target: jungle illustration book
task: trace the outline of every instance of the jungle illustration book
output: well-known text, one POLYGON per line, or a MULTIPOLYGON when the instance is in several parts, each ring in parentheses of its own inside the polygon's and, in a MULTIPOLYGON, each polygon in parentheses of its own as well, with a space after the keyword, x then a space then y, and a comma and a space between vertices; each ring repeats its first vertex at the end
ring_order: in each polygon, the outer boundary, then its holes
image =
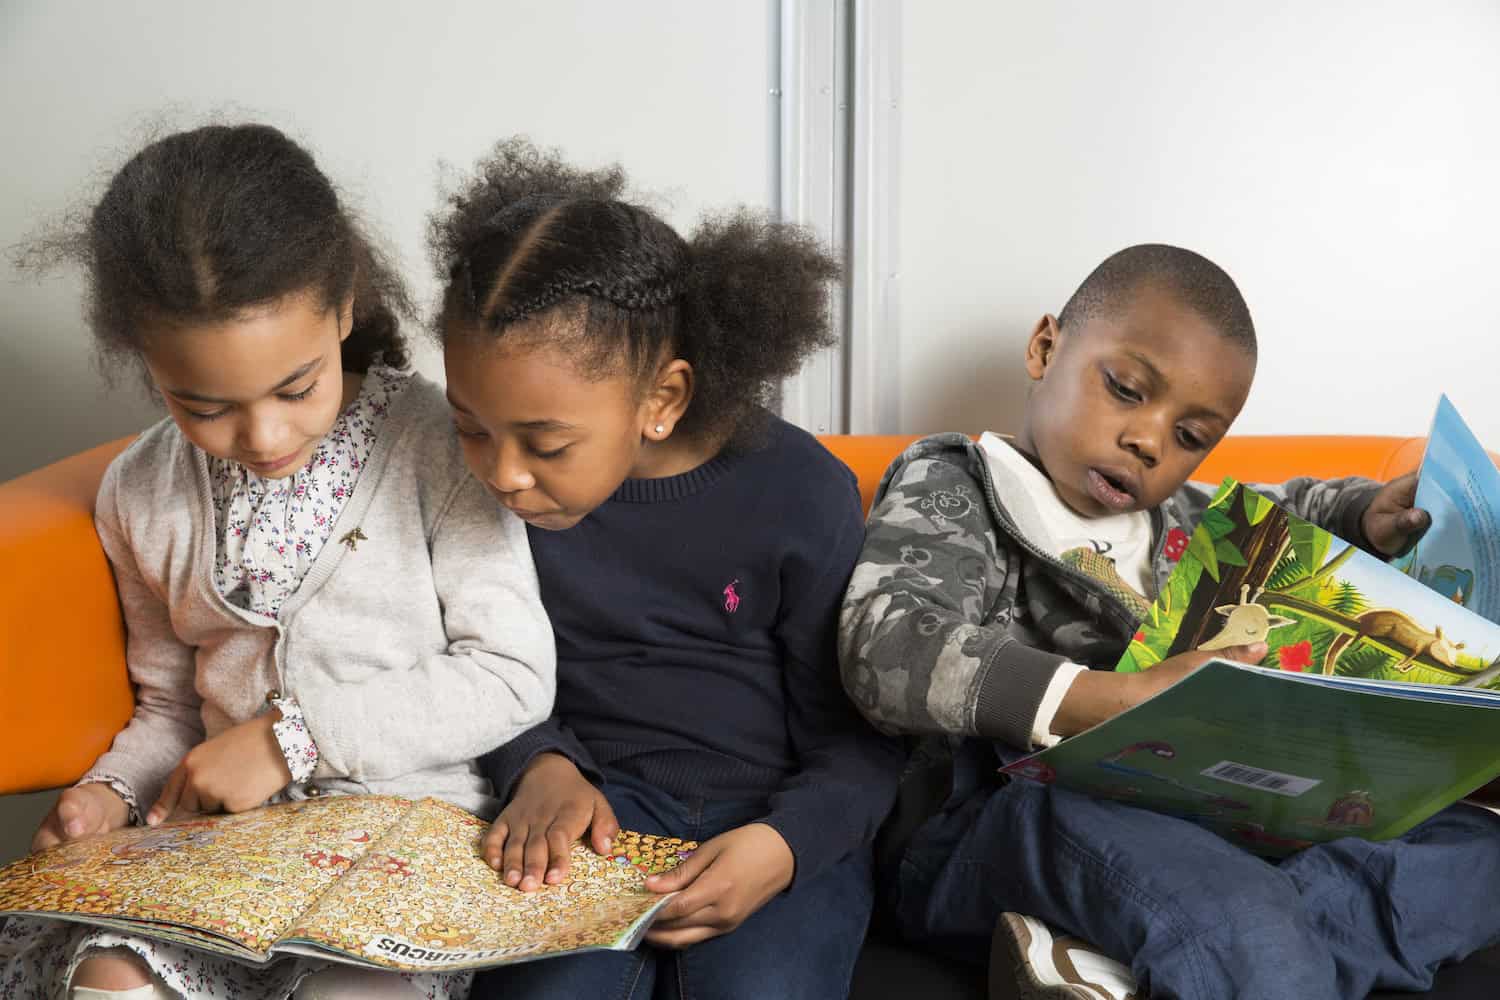
POLYGON ((633 948, 668 897, 645 890, 643 876, 672 869, 697 845, 691 842, 621 831, 607 858, 575 843, 568 882, 526 894, 507 886, 477 853, 486 822, 439 799, 412 801, 387 795, 320 798, 147 828, 133 827, 44 851, 0 869, 0 912, 79 921, 177 942, 261 965, 285 954, 303 954, 369 967, 422 970, 478 968, 586 950, 633 948))
POLYGON ((1170 688, 1099 726, 1004 768, 1010 774, 1046 781, 1191 819, 1258 853, 1278 855, 1341 836, 1394 837, 1500 774, 1500 692, 1488 690, 1500 683, 1500 628, 1454 599, 1289 513, 1248 488, 1226 480, 1193 533, 1165 587, 1149 609, 1116 669, 1137 672, 1188 650, 1214 650, 1262 640, 1270 649, 1259 668, 1216 660, 1170 688))

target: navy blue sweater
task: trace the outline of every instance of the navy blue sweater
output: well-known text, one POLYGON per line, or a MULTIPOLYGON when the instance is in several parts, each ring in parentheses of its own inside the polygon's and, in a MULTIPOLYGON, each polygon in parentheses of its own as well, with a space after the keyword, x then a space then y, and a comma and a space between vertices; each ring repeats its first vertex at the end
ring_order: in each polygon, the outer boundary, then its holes
POLYGON ((529 532, 543 598, 558 640, 558 690, 553 718, 486 756, 484 768, 505 801, 526 764, 541 751, 564 753, 596 784, 606 766, 642 779, 681 799, 765 799, 765 821, 783 836, 796 858, 795 886, 869 842, 892 802, 902 758, 897 743, 876 733, 855 711, 840 687, 836 650, 837 617, 864 536, 860 502, 852 473, 807 433, 774 417, 760 448, 723 454, 682 476, 625 481, 611 498, 570 530, 529 532))

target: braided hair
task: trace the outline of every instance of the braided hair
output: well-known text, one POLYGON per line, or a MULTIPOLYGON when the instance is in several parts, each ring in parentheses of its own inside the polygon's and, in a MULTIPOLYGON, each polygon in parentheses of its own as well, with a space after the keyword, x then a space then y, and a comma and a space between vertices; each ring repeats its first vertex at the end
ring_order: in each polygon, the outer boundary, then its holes
POLYGON ((587 378, 627 373, 644 384, 665 360, 681 357, 695 372, 694 401, 679 425, 684 432, 736 444, 751 435, 779 380, 794 374, 812 351, 833 343, 827 292, 841 270, 832 255, 805 228, 770 221, 764 214, 742 208, 705 219, 688 241, 648 209, 625 200, 625 176, 618 166, 586 171, 565 164, 556 150, 541 150, 520 137, 500 142, 429 224, 429 246, 434 263, 445 283, 438 318, 439 336, 479 335, 497 339, 522 337, 564 351, 587 378))
POLYGON ((21 248, 17 262, 23 269, 44 270, 61 263, 80 263, 86 277, 86 312, 106 375, 120 362, 140 362, 145 325, 212 323, 299 292, 314 291, 325 308, 336 308, 353 296, 353 329, 342 345, 342 368, 362 373, 375 363, 404 368, 409 360, 398 317, 414 313, 403 285, 371 243, 307 150, 273 127, 257 124, 207 126, 166 136, 145 146, 117 171, 85 219, 60 226, 21 248))

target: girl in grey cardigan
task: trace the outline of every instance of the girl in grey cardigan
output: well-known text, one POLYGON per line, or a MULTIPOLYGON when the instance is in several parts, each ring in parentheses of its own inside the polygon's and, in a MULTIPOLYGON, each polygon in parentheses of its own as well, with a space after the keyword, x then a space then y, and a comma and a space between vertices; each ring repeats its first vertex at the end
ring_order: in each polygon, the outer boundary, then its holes
MULTIPOLYGON (((441 389, 408 373, 395 313, 406 301, 306 152, 273 128, 208 127, 167 137, 141 151, 116 174, 80 238, 54 243, 81 257, 90 278, 90 317, 106 358, 139 361, 171 416, 140 436, 108 469, 97 498, 96 526, 114 572, 127 628, 127 663, 138 695, 134 717, 78 785, 66 791, 35 837, 37 848, 137 823, 158 824, 175 812, 240 811, 266 802, 335 793, 435 794, 472 811, 492 814, 495 804, 473 758, 548 717, 554 693, 555 654, 523 526, 466 474, 441 389)), ((100 997, 461 997, 466 976, 372 973, 293 957, 260 970, 201 952, 92 928, 17 919, 0 931, 0 996, 100 997)))

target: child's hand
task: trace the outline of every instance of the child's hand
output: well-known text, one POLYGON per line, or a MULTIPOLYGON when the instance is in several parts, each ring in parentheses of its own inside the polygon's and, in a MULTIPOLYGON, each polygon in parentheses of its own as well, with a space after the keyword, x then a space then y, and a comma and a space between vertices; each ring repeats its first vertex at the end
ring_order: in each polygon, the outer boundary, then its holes
POLYGON ((1268 644, 1261 642, 1209 651, 1192 650, 1169 657, 1147 670, 1138 673, 1121 675, 1132 680, 1128 703, 1121 709, 1132 707, 1162 691, 1193 672, 1211 659, 1221 658, 1257 666, 1268 653, 1268 644))
POLYGON ((532 760, 517 783, 514 794, 482 840, 481 853, 488 865, 504 874, 505 884, 530 892, 547 884, 557 884, 566 880, 570 863, 571 844, 587 830, 591 831, 590 845, 597 854, 606 854, 620 827, 604 795, 580 773, 571 760, 557 753, 542 753, 532 760))
POLYGON ((786 841, 775 829, 764 823, 752 823, 731 830, 702 844, 680 866, 669 872, 646 879, 647 888, 656 893, 681 892, 663 908, 645 939, 653 945, 679 949, 733 930, 792 882, 796 861, 786 841))
POLYGON ((1078 675, 1069 688, 1053 719, 1051 730, 1055 736, 1068 737, 1084 731, 1148 699, 1194 671, 1207 661, 1216 657, 1256 665, 1267 655, 1268 646, 1264 642, 1209 651, 1192 650, 1169 657, 1147 670, 1135 674, 1101 670, 1088 670, 1078 675))
POLYGON ((62 843, 99 835, 126 826, 129 816, 129 808, 123 799, 106 783, 93 782, 68 788, 61 793, 57 802, 45 818, 32 839, 31 850, 37 851, 62 843))
POLYGON ((1417 541, 1430 524, 1430 514, 1413 506, 1419 476, 1414 472, 1397 478, 1385 484, 1373 498, 1362 516, 1361 525, 1366 538, 1378 551, 1388 557, 1400 555, 1417 541))
POLYGON ((147 815, 147 825, 156 826, 174 813, 240 812, 260 805, 291 782, 291 776, 285 757, 272 729, 281 714, 273 710, 231 728, 193 747, 169 777, 162 793, 147 815))

